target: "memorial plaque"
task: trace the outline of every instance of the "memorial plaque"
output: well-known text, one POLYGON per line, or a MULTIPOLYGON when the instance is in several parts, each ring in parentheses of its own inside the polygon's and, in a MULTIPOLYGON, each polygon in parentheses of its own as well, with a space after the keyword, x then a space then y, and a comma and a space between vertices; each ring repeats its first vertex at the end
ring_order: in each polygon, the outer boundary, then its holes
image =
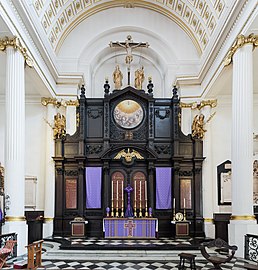
POLYGON ((66 208, 69 209, 76 209, 77 207, 77 180, 75 179, 66 179, 66 186, 65 184, 66 192, 66 208))

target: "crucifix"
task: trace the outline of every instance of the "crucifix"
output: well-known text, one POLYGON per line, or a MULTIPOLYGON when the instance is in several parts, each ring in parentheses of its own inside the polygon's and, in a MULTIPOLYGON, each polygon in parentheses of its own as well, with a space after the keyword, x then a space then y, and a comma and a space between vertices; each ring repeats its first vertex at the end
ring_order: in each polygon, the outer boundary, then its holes
POLYGON ((133 42, 131 35, 128 35, 126 40, 124 41, 126 42, 118 42, 120 41, 113 42, 111 41, 109 45, 110 45, 111 49, 113 47, 120 47, 125 48, 126 52, 126 56, 125 61, 128 66, 127 71, 128 69, 128 85, 130 85, 130 65, 133 60, 132 50, 138 47, 143 47, 148 48, 149 46, 150 45, 146 42, 138 42, 140 43, 133 42))

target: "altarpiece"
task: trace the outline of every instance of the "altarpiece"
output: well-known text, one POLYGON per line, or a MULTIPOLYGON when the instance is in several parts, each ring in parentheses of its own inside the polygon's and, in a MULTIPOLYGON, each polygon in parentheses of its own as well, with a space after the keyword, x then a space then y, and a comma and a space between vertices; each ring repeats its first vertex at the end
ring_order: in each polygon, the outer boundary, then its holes
MULTIPOLYGON (((171 224, 173 212, 186 212, 186 217, 190 222, 190 236, 204 236, 202 209, 202 165, 203 159, 202 141, 183 134, 180 128, 181 115, 180 102, 176 88, 173 89, 171 98, 155 98, 153 94, 153 85, 150 80, 147 92, 129 86, 123 89, 111 91, 107 81, 104 86, 104 98, 86 98, 85 87, 82 87, 77 112, 77 130, 75 134, 55 139, 55 202, 54 235, 66 236, 71 234, 70 222, 76 217, 80 217, 88 221, 86 232, 86 236, 103 237, 103 222, 119 224, 118 220, 128 228, 129 238, 133 235, 132 229, 139 224, 150 224, 158 232, 158 236, 175 236, 175 229, 171 224), (155 220, 155 223, 142 221, 155 220), (126 218, 131 222, 123 223, 126 218)), ((153 237, 153 231, 150 231, 150 237, 153 237)))

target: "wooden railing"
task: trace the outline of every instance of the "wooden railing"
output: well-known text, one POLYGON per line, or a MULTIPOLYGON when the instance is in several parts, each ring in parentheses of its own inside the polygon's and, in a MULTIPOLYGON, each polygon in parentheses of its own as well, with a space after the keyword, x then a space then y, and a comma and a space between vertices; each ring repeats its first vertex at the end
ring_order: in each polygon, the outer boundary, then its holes
MULTIPOLYGON (((17 242, 17 234, 15 233, 7 233, 9 234, 4 234, 0 235, 0 248, 3 248, 4 247, 6 242, 8 241, 6 240, 16 240, 17 242)), ((15 245, 13 251, 13 252, 8 259, 15 257, 17 257, 17 245, 15 245)))
POLYGON ((258 262, 258 235, 254 235, 248 234, 246 235, 245 236, 245 259, 253 261, 258 262))
POLYGON ((39 240, 32 243, 27 246, 26 245, 28 252, 28 260, 27 269, 36 269, 37 267, 41 267, 42 261, 42 243, 44 242, 43 240, 39 240))

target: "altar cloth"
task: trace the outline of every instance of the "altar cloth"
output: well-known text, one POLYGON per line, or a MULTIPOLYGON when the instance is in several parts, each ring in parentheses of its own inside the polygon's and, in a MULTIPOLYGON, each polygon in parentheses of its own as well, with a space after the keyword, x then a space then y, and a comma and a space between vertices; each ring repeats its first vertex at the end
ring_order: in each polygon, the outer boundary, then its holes
POLYGON ((107 238, 131 238, 135 239, 136 238, 145 238, 152 239, 156 238, 156 234, 158 231, 158 219, 154 218, 104 218, 103 221, 103 225, 104 237, 107 238))

